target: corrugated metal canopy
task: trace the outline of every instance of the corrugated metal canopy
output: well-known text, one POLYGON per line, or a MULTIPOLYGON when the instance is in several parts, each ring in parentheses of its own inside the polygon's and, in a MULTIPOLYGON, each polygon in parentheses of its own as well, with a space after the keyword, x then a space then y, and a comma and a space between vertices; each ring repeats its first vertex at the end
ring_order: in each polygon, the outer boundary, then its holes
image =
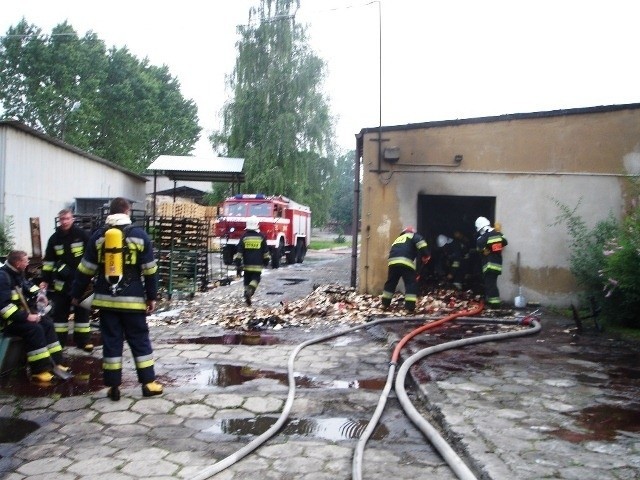
POLYGON ((245 159, 239 158, 214 157, 180 156, 162 155, 149 165, 148 170, 151 172, 163 175, 174 181, 202 181, 236 183, 244 183, 244 175, 243 168, 245 159))

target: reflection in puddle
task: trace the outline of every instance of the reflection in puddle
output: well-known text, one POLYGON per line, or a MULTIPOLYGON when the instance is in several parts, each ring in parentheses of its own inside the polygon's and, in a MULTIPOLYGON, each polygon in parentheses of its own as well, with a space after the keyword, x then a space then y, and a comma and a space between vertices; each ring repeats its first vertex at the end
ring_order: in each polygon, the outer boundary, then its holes
MULTIPOLYGON (((191 380, 198 385, 227 387, 234 385, 240 385, 258 379, 268 379, 277 380, 280 384, 288 385, 288 373, 251 368, 253 367, 221 364, 217 364, 211 369, 207 369, 200 372, 191 380)), ((359 389, 382 390, 386 382, 386 378, 340 380, 323 380, 306 376, 295 376, 296 387, 303 388, 348 389, 359 389)), ((172 384, 177 383, 172 380, 172 384)))
MULTIPOLYGON (((280 433, 287 435, 296 435, 314 437, 334 441, 360 438, 367 426, 369 420, 353 420, 346 418, 338 417, 334 418, 308 419, 290 419, 280 433)), ((224 419, 217 422, 214 426, 205 431, 214 434, 247 435, 260 435, 269 429, 278 419, 274 417, 259 416, 254 418, 224 419)), ((371 438, 375 440, 383 439, 390 433, 383 424, 379 424, 374 430, 371 438)))
POLYGON ((0 417, 0 443, 15 443, 23 439, 28 435, 38 429, 39 425, 35 422, 21 419, 0 417))
POLYGON ((583 409, 577 416, 576 421, 580 431, 574 431, 567 429, 560 429, 550 432, 555 436, 564 440, 577 443, 585 441, 613 441, 616 437, 619 431, 630 432, 640 432, 640 406, 625 408, 608 405, 599 405, 583 409))

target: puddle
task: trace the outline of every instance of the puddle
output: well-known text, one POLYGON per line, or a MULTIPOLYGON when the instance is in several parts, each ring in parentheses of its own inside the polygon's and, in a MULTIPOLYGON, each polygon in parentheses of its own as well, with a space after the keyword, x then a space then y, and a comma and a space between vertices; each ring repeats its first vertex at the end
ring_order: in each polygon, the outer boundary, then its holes
POLYGON ((52 397, 61 398, 89 394, 105 388, 102 382, 102 359, 87 356, 83 357, 69 357, 67 363, 74 374, 73 378, 66 381, 55 378, 50 384, 43 384, 33 383, 28 377, 25 369, 19 370, 0 379, 0 392, 21 397, 52 397))
POLYGON ((20 441, 25 438, 25 437, 39 428, 38 424, 32 421, 20 419, 0 417, 0 444, 5 443, 15 443, 20 441))
POLYGON ((177 339, 166 341, 170 344, 185 344, 226 345, 259 345, 261 346, 279 344, 279 340, 276 336, 266 334, 252 333, 235 333, 225 334, 217 336, 177 339))
POLYGON ((567 441, 577 443, 587 441, 614 441, 619 431, 632 432, 640 432, 640 407, 636 408, 625 408, 608 405, 599 405, 592 407, 588 407, 576 415, 576 422, 581 431, 575 431, 567 429, 560 429, 550 432, 556 437, 567 441))
MULTIPOLYGON (((346 418, 337 417, 335 418, 313 419, 291 419, 285 425, 280 434, 292 436, 294 435, 320 438, 333 441, 356 439, 361 437, 368 424, 368 420, 353 420, 346 418)), ((205 431, 209 433, 237 435, 261 435, 277 422, 277 417, 261 417, 241 419, 223 419, 205 431)), ((385 424, 378 424, 370 437, 375 440, 381 440, 388 436, 389 432, 385 424)))
POLYGON ((287 286, 296 285, 303 282, 307 281, 307 279, 301 278, 283 278, 279 280, 283 281, 281 282, 285 282, 284 285, 287 286))
MULTIPOLYGON (((213 367, 200 372, 189 382, 204 386, 214 386, 225 387, 243 384, 258 379, 268 379, 275 380, 284 385, 288 385, 288 374, 284 372, 278 372, 253 368, 246 366, 241 366, 222 364, 218 364, 213 367)), ((358 379, 348 380, 322 380, 306 376, 296 376, 295 381, 298 388, 354 389, 383 390, 387 378, 358 379)), ((173 380, 172 384, 179 383, 173 380)))

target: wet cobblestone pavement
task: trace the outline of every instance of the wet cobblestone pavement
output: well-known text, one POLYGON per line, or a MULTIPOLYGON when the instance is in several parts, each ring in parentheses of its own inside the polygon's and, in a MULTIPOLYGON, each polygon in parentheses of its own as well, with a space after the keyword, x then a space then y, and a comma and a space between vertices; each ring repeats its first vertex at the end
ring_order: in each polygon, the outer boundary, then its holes
MULTIPOLYGON (((161 397, 143 398, 129 356, 125 365, 122 401, 107 400, 99 378, 101 348, 89 355, 70 348, 77 374, 73 385, 19 391, 20 375, 0 389, 0 478, 13 480, 55 478, 59 480, 95 479, 194 478, 206 468, 241 448, 274 423, 287 399, 287 361, 298 343, 327 333, 328 329, 293 328, 249 334, 193 323, 152 327, 158 377, 166 389, 161 397)), ((408 393, 423 414, 433 420, 480 479, 640 479, 640 362, 637 343, 620 342, 594 330, 578 335, 571 320, 542 313, 540 334, 446 351, 427 358, 411 371, 419 386, 408 393)), ((248 456, 211 478, 218 479, 350 479, 354 448, 378 402, 389 367, 390 353, 399 337, 421 323, 405 322, 367 328, 301 349, 295 361, 296 393, 289 419, 282 431, 248 456)), ((393 391, 379 424, 364 450, 363 479, 452 479, 456 476, 405 416, 393 391)), ((305 262, 265 274, 254 303, 268 305, 310 294, 313 284, 349 282, 350 251, 311 253, 305 262), (304 279, 284 290, 285 278, 304 279)), ((405 356, 433 344, 488 332, 485 326, 452 322, 410 341, 405 356)), ((205 293, 206 301, 237 299, 241 303, 241 281, 205 293)))

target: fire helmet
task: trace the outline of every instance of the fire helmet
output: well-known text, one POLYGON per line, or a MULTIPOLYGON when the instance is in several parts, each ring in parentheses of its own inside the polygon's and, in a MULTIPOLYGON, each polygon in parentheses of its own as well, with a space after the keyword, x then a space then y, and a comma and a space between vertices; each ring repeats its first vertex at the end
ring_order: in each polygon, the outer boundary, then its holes
POLYGON ((406 225, 402 231, 402 233, 415 233, 415 228, 412 226, 408 225, 407 227, 406 225))
POLYGON ((490 227, 490 223, 488 219, 485 217, 480 217, 476 218, 475 225, 476 231, 479 233, 490 227))
POLYGON ((246 230, 251 230, 258 231, 259 229, 259 221, 257 217, 258 216, 253 215, 247 220, 246 225, 246 230))
POLYGON ((441 248, 447 244, 451 243, 453 240, 450 238, 442 234, 441 234, 437 236, 436 242, 438 247, 441 248))

